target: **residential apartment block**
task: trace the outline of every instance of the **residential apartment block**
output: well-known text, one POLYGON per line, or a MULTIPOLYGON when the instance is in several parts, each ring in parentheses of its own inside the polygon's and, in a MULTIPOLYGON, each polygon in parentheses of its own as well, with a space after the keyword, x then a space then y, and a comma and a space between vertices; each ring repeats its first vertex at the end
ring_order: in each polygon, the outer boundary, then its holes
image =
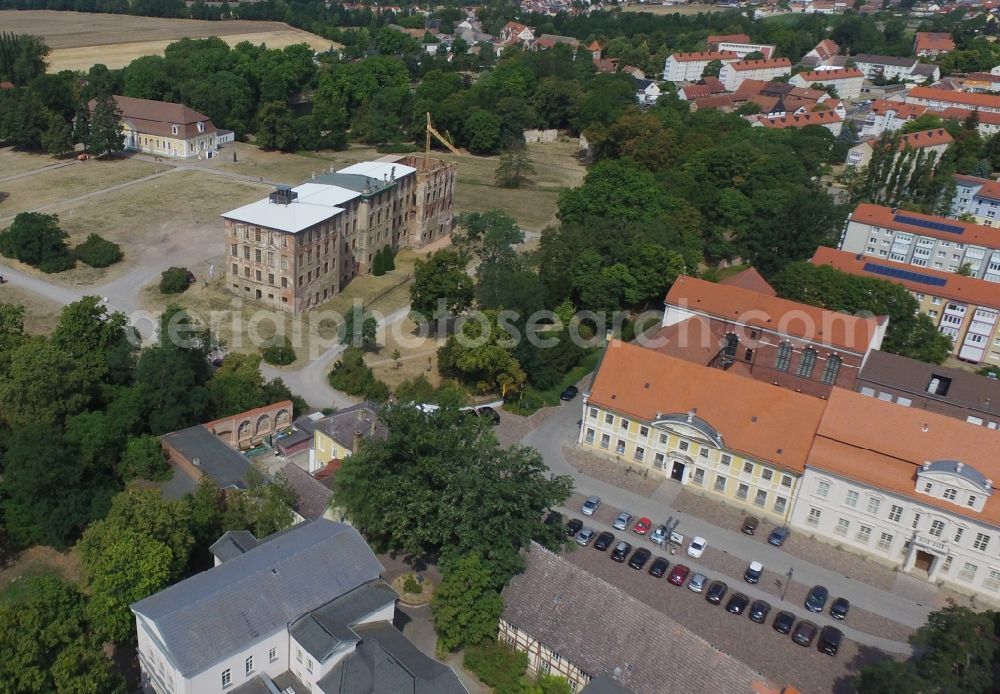
POLYGON ((736 91, 746 79, 769 81, 791 73, 791 64, 788 58, 777 58, 775 59, 743 60, 726 64, 721 69, 719 77, 728 91, 736 91))
POLYGON ((967 265, 971 277, 1000 283, 1000 229, 968 222, 862 203, 858 205, 847 221, 840 245, 841 249, 850 253, 871 256, 924 268, 955 272, 967 265))
POLYGON ((858 54, 852 57, 856 66, 868 80, 874 80, 880 78, 887 80, 898 79, 905 82, 924 82, 929 79, 934 82, 940 79, 940 69, 936 65, 919 62, 916 58, 911 58, 865 54, 858 54))
POLYGON ((924 362, 877 350, 871 354, 860 374, 857 385, 859 393, 904 406, 933 412, 995 430, 1000 426, 1000 380, 962 370, 924 362))
POLYGON ((868 354, 880 347, 887 327, 887 317, 857 317, 779 298, 768 293, 681 276, 675 282, 666 296, 663 323, 653 347, 661 352, 701 365, 729 371, 771 385, 816 396, 826 396, 834 385, 852 390, 858 374, 868 354))
POLYGON ((826 128, 837 137, 841 134, 844 118, 836 111, 812 111, 814 112, 776 115, 760 114, 748 117, 752 127, 762 127, 770 129, 803 128, 814 125, 819 125, 826 128))
POLYGON ((211 548, 218 562, 215 567, 186 579, 131 606, 136 619, 138 655, 144 692, 160 694, 191 694, 289 692, 316 694, 348 694, 361 691, 377 694, 419 693, 462 694, 468 692, 448 667, 424 655, 392 625, 397 595, 380 577, 383 567, 355 528, 323 519, 300 524, 259 541, 247 532, 228 533, 211 548))
POLYGON ((758 52, 762 54, 764 58, 772 58, 775 49, 774 45, 752 43, 750 36, 743 34, 736 34, 732 35, 708 35, 707 40, 708 51, 727 51, 735 53, 741 59, 751 53, 758 52))
POLYGON ((316 177, 296 187, 280 186, 264 199, 224 213, 227 254, 227 284, 234 294, 279 310, 297 313, 330 300, 355 276, 369 271, 375 253, 389 245, 394 252, 403 247, 419 248, 451 233, 456 166, 445 161, 417 156, 389 157, 362 163, 316 177))
POLYGON ((683 690, 691 694, 745 694, 778 690, 766 685, 754 668, 722 652, 680 624, 636 598, 534 542, 525 554, 525 570, 513 577, 503 591, 504 608, 499 622, 498 641, 528 655, 529 674, 550 674, 567 678, 571 692, 602 694, 660 694, 671 689, 673 683, 684 683, 683 690), (669 649, 665 657, 635 657, 635 644, 657 644, 669 649))
POLYGON ((1000 288, 995 283, 954 273, 928 269, 919 269, 903 263, 883 260, 874 257, 821 247, 814 253, 812 264, 830 266, 847 273, 891 281, 902 285, 917 299, 919 311, 927 315, 939 331, 952 339, 952 353, 960 359, 974 363, 1000 364, 1000 288))
POLYGON ((860 95, 865 76, 856 68, 825 68, 796 74, 789 80, 790 84, 800 87, 810 87, 817 84, 834 87, 839 98, 846 99, 853 99, 860 95))
POLYGON ((927 110, 926 106, 882 99, 877 99, 872 104, 860 133, 864 137, 878 137, 884 132, 895 132, 908 122, 915 119, 924 114, 927 110))
POLYGON ((950 213, 957 217, 970 214, 978 225, 994 226, 1000 223, 1000 182, 994 180, 965 175, 955 174, 956 189, 950 213))
POLYGON ((584 448, 611 457, 638 470, 673 480, 714 498, 745 507, 781 523, 785 522, 824 404, 824 400, 672 357, 650 349, 613 340, 609 341, 589 391, 585 395, 578 443, 584 448))
POLYGON ((674 53, 666 58, 663 74, 663 80, 679 84, 685 82, 695 82, 701 79, 705 68, 709 63, 718 60, 724 65, 730 63, 739 61, 739 57, 735 52, 711 51, 702 52, 674 53))
POLYGON ((905 99, 907 103, 922 105, 941 111, 950 107, 962 108, 975 111, 1000 112, 1000 96, 989 94, 956 91, 926 87, 915 87, 906 94, 905 99))
POLYGON ((993 499, 994 479, 1000 479, 1000 472, 995 455, 1000 435, 995 431, 923 410, 896 405, 839 388, 832 393, 821 420, 792 513, 791 524, 825 541, 875 557, 901 571, 963 590, 997 595, 1000 589, 1000 501, 993 499))
MULTIPOLYGON (((171 159, 191 159, 210 158, 215 155, 218 145, 216 127, 208 117, 182 104, 114 95, 114 100, 118 109, 124 134, 123 149, 171 159)), ((96 105, 96 100, 91 100, 88 105, 92 111, 96 105)))
MULTIPOLYGON (((908 133, 900 138, 896 157, 905 156, 907 152, 922 152, 923 160, 934 162, 938 161, 954 141, 950 134, 942 128, 908 133)), ((851 148, 848 152, 846 163, 848 167, 866 167, 870 162, 875 148, 878 144, 877 140, 869 139, 851 148)), ((916 164, 915 157, 909 169, 916 164)))

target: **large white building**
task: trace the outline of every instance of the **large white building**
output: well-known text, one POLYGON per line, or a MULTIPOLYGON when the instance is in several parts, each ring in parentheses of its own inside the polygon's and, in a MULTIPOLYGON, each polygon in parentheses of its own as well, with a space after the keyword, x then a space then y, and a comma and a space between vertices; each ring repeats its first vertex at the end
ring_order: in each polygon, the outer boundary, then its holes
POLYGON ((926 106, 882 99, 878 99, 873 102, 860 132, 861 136, 878 137, 884 132, 894 132, 900 129, 908 122, 915 119, 924 114, 927 110, 926 106))
POLYGON ((920 83, 927 80, 936 81, 940 78, 940 69, 936 65, 922 63, 915 58, 862 54, 857 54, 852 58, 858 68, 868 80, 880 78, 887 80, 897 79, 904 82, 920 83))
POLYGON ((137 649, 144 691, 159 694, 243 694, 293 691, 297 694, 342 694, 362 691, 374 694, 396 694, 401 691, 452 694, 468 694, 450 668, 421 654, 392 624, 397 594, 380 578, 383 568, 360 534, 350 526, 322 519, 298 525, 259 541, 247 532, 228 533, 211 547, 218 565, 132 605, 137 627, 137 649))
POLYGON ((737 53, 717 51, 707 51, 705 52, 673 53, 666 59, 663 74, 663 80, 679 84, 685 82, 694 82, 700 80, 707 65, 714 61, 718 61, 725 65, 739 60, 737 53))
POLYGON ((736 62, 725 64, 720 71, 719 78, 730 92, 736 91, 745 80, 750 79, 767 82, 791 73, 791 64, 788 58, 777 58, 775 59, 743 60, 736 62))
POLYGON ((1000 480, 1000 463, 996 458, 1000 437, 999 432, 931 412, 907 407, 839 389, 832 393, 817 432, 791 516, 791 525, 822 540, 873 556, 904 571, 934 581, 953 585, 960 590, 986 593, 995 598, 1000 592, 1000 496, 994 500, 995 480, 1000 480))
POLYGON ((860 95, 864 79, 864 75, 856 68, 825 68, 795 74, 788 82, 795 86, 808 88, 815 84, 820 84, 835 88, 839 98, 846 99, 853 99, 860 95))

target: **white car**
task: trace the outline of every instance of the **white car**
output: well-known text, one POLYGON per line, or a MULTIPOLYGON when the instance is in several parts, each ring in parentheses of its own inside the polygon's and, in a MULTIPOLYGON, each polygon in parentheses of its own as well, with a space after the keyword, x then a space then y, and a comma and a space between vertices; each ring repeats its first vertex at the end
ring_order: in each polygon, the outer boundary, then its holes
POLYGON ((687 551, 688 555, 694 558, 700 558, 703 554, 707 544, 706 540, 699 536, 697 536, 692 539, 687 551))
POLYGON ((592 516, 601 504, 601 499, 596 496, 591 496, 586 499, 581 508, 581 512, 583 515, 592 516))

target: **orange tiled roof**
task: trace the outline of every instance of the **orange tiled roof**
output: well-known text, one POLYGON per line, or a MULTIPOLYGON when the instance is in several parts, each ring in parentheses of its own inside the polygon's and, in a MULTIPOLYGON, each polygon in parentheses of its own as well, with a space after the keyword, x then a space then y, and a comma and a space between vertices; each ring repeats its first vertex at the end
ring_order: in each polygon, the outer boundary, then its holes
POLYGON ((733 34, 731 35, 709 35, 706 40, 708 45, 718 44, 723 42, 736 43, 751 44, 752 42, 751 38, 745 34, 733 34))
POLYGON ((765 127, 773 129, 782 129, 791 127, 798 128, 805 127, 811 125, 824 125, 829 123, 840 122, 844 119, 834 111, 820 111, 797 115, 789 115, 772 118, 762 117, 757 121, 765 127))
POLYGON ((738 58, 737 54, 731 51, 707 51, 703 52, 678 52, 671 55, 677 62, 685 62, 723 60, 735 60, 738 58))
POLYGON ((844 314, 733 286, 718 284, 687 276, 679 276, 667 294, 665 304, 706 314, 726 321, 737 322, 805 339, 834 348, 861 353, 866 352, 880 325, 880 320, 874 317, 864 318, 844 314))
POLYGON ((725 447, 759 459, 770 461, 790 470, 802 471, 825 405, 824 400, 726 372, 677 359, 656 351, 612 339, 600 364, 589 398, 590 403, 648 421, 660 414, 686 415, 691 412, 721 433, 725 447))
POLYGON ((826 84, 837 80, 863 77, 862 73, 856 68, 852 67, 850 68, 842 68, 827 70, 818 70, 799 73, 796 76, 809 83, 821 83, 826 84))
POLYGON ((916 52, 925 51, 951 51, 955 49, 956 45, 950 34, 945 32, 916 32, 916 37, 915 44, 916 52))
POLYGON ((791 64, 788 58, 783 57, 774 59, 761 59, 735 62, 730 65, 731 68, 738 71, 745 71, 761 69, 791 68, 791 64))
POLYGON ((851 221, 933 237, 949 241, 959 241, 966 244, 976 244, 1000 250, 1000 229, 985 226, 959 220, 948 219, 909 211, 900 211, 894 212, 892 208, 861 202, 850 216, 851 221), (946 232, 893 219, 898 214, 930 222, 940 222, 962 228, 962 234, 946 232))
POLYGON ((942 128, 914 132, 903 136, 900 140, 899 149, 901 151, 908 148, 915 149, 925 147, 950 144, 954 141, 950 134, 942 128))
POLYGON ((750 267, 742 271, 729 276, 724 279, 720 280, 719 284, 729 286, 733 286, 763 294, 770 296, 776 296, 776 292, 773 288, 754 267, 750 267))
POLYGON ((810 261, 814 266, 827 265, 848 274, 885 280, 900 284, 911 291, 975 305, 993 308, 1000 308, 1000 285, 982 279, 890 261, 878 257, 855 254, 826 247, 819 247, 810 261), (945 284, 936 286, 902 278, 896 278, 865 270, 865 266, 869 263, 928 276, 945 282, 945 284))
POLYGON ((918 99, 930 101, 937 101, 1000 109, 1000 96, 968 92, 960 92, 929 87, 914 87, 907 95, 906 99, 918 99))
POLYGON ((836 44, 832 39, 825 39, 816 45, 813 50, 817 53, 821 60, 826 60, 838 54, 840 49, 838 44, 836 44))
POLYGON ((927 461, 956 460, 973 467, 989 479, 1000 482, 1000 463, 995 454, 1000 442, 1000 432, 922 409, 905 407, 835 387, 829 396, 807 464, 811 467, 820 468, 957 513, 994 522, 1000 522, 1000 494, 995 494, 987 500, 983 513, 914 491, 916 470, 927 461))
POLYGON ((956 107, 949 107, 944 109, 940 112, 940 116, 945 119, 964 121, 973 113, 977 113, 977 119, 979 123, 990 125, 1000 125, 1000 113, 991 111, 974 111, 967 109, 956 107))
POLYGON ((872 113, 880 114, 890 110, 895 111, 897 117, 904 119, 910 119, 918 117, 928 110, 926 106, 882 99, 878 99, 873 102, 871 109, 872 113))

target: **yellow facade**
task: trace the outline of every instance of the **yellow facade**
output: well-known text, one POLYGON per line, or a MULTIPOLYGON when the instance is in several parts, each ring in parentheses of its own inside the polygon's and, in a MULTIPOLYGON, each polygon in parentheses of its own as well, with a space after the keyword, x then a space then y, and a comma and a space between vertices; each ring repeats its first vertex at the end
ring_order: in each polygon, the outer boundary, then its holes
POLYGON ((579 443, 583 448, 613 459, 620 464, 669 479, 718 499, 728 501, 781 523, 787 519, 801 474, 726 448, 724 444, 724 432, 715 432, 710 425, 689 414, 662 416, 653 421, 641 421, 590 403, 585 403, 579 443))
POLYGON ((317 461, 324 465, 331 460, 336 459, 342 460, 352 454, 351 450, 345 446, 339 443, 327 433, 318 428, 314 430, 314 442, 313 446, 317 461))
POLYGON ((200 133, 194 137, 185 140, 182 136, 172 137, 142 133, 132 128, 129 123, 123 121, 123 129, 125 137, 125 148, 131 150, 137 150, 150 155, 173 158, 181 158, 188 159, 203 156, 207 152, 214 152, 216 148, 216 134, 214 130, 200 133))

